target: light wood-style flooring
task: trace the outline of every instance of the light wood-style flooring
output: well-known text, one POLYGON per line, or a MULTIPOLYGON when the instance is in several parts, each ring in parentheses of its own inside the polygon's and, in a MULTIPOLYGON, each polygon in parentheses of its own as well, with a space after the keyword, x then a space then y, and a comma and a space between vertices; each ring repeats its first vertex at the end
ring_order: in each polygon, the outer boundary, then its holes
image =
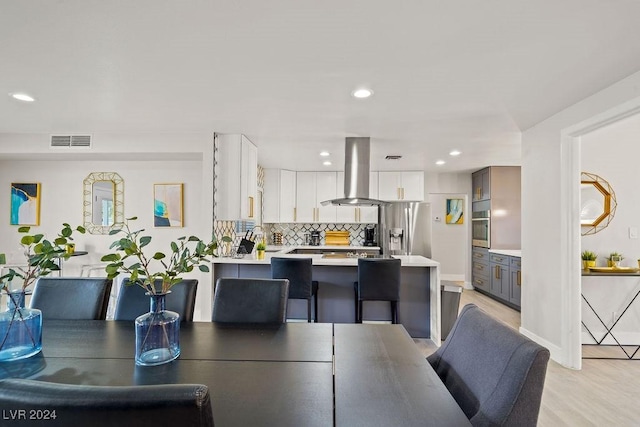
MULTIPOLYGON (((550 359, 548 366, 538 425, 544 427, 572 426, 640 426, 640 360, 601 360, 585 359, 580 371, 565 368, 550 359)), ((517 330, 520 325, 520 316, 519 312, 477 292, 465 289, 462 294, 460 308, 469 303, 474 303, 496 318, 517 330)), ((425 356, 431 354, 437 347, 429 340, 415 340, 425 356)))

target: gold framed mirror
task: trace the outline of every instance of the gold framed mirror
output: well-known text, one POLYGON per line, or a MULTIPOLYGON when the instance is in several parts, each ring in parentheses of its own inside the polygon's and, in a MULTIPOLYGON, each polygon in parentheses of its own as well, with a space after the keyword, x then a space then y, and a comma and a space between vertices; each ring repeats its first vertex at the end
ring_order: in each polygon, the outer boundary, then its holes
POLYGON ((606 228, 614 217, 617 206, 617 202, 615 194, 610 184, 603 178, 595 174, 586 172, 582 172, 581 177, 580 200, 580 221, 582 229, 582 235, 594 234, 606 228))
POLYGON ((120 175, 114 172, 93 172, 86 177, 83 182, 83 224, 86 230, 92 234, 108 234, 111 230, 120 228, 124 222, 124 182, 120 175))

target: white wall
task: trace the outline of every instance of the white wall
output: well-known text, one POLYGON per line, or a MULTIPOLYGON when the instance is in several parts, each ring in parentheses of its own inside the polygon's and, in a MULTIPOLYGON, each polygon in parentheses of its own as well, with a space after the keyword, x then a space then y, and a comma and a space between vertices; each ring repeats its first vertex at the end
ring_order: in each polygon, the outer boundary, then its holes
POLYGON ((431 258, 441 263, 441 279, 448 280, 463 281, 470 286, 470 280, 465 276, 468 269, 470 248, 471 244, 469 238, 469 219, 467 215, 471 211, 466 208, 468 204, 466 194, 454 193, 447 194, 428 194, 431 207, 432 231, 432 251, 431 258), (446 199, 463 199, 465 207, 463 214, 463 224, 446 224, 446 199))
MULTIPOLYGON (((15 226, 9 226, 9 188, 11 182, 40 182, 42 187, 41 216, 40 226, 33 229, 54 238, 64 221, 74 226, 82 223, 82 203, 83 179, 92 172, 117 172, 124 180, 124 197, 125 217, 138 216, 138 220, 131 223, 132 227, 143 228, 153 239, 150 247, 167 253, 169 242, 181 236, 195 235, 207 241, 212 234, 212 194, 211 135, 190 136, 162 135, 155 137, 133 135, 111 136, 115 152, 102 155, 105 160, 86 160, 86 155, 81 155, 82 160, 61 160, 59 155, 49 155, 47 149, 41 149, 42 138, 36 135, 26 135, 17 137, 0 134, 0 143, 3 153, 7 152, 5 145, 10 144, 15 150, 16 140, 22 141, 25 153, 37 145, 36 158, 47 158, 53 160, 40 160, 4 159, 0 158, 0 188, 6 188, 6 195, 0 199, 0 204, 6 208, 0 210, 0 252, 7 252, 9 262, 23 260, 20 252, 19 237, 15 226), (184 183, 184 228, 153 228, 153 183, 184 183), (169 149, 168 141, 174 141, 174 146, 180 146, 180 140, 195 154, 173 153, 176 159, 185 157, 194 160, 144 160, 145 156, 135 154, 131 156, 136 160, 112 160, 126 158, 121 152, 142 153, 146 150, 156 154, 169 149), (157 147, 149 144, 150 139, 162 142, 157 147)), ((66 276, 79 274, 81 264, 98 263, 101 256, 109 251, 109 246, 116 236, 84 234, 75 236, 76 250, 88 250, 90 255, 71 258, 66 262, 64 268, 66 276)), ((209 320, 211 309, 211 275, 198 272, 187 276, 199 279, 195 316, 195 320, 209 320)), ((70 158, 69 154, 64 154, 64 159, 70 158)), ((150 158, 158 158, 153 153, 150 158)))
MULTIPOLYGON (((582 250, 590 250, 598 255, 597 265, 606 266, 606 258, 612 251, 622 253, 625 258, 622 263, 623 266, 637 267, 640 256, 640 239, 629 238, 629 227, 640 229, 640 197, 636 171, 640 154, 638 139, 640 132, 640 115, 636 115, 584 135, 581 139, 581 166, 583 171, 597 174, 609 182, 615 193, 618 204, 614 218, 607 228, 595 234, 581 237, 582 250)), ((627 302, 631 299, 640 284, 640 277, 582 277, 582 292, 606 322, 612 321, 614 315, 619 316, 627 302)), ((640 342, 640 305, 635 303, 615 327, 615 334, 618 339, 623 338, 623 342, 640 342)), ((599 331, 601 337, 606 332, 588 306, 583 305, 582 312, 584 321, 592 332, 599 331)), ((582 333, 584 342, 592 342, 586 331, 582 333)), ((612 343, 612 339, 605 341, 612 343)))
POLYGON ((425 186, 427 198, 431 205, 432 229, 432 253, 431 258, 441 263, 441 278, 445 280, 463 281, 466 287, 471 287, 471 224, 470 220, 471 210, 470 199, 472 187, 471 172, 466 173, 431 173, 425 174, 425 186), (464 213, 465 217, 464 224, 460 225, 445 224, 446 198, 463 198, 465 203, 464 213), (433 219, 438 216, 442 219, 439 223, 433 219))
MULTIPOLYGON (((579 226, 574 226, 578 213, 579 169, 579 153, 570 137, 576 132, 587 133, 587 127, 622 113, 624 109, 637 107, 635 99, 640 95, 640 76, 639 72, 566 109, 524 132, 522 142, 522 292, 521 331, 549 348, 554 359, 567 366, 580 368, 580 261, 579 257, 580 243, 579 226)), ((631 178, 635 171, 628 171, 631 178)))

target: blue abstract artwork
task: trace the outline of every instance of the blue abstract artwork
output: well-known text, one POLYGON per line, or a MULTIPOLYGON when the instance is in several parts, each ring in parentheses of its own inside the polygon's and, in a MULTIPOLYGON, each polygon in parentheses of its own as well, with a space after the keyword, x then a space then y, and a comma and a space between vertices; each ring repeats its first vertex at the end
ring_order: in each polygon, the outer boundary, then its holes
POLYGON ((11 190, 10 213, 10 225, 39 225, 40 217, 40 183, 11 183, 11 190))
POLYGON ((183 227, 183 184, 154 184, 154 227, 183 227))

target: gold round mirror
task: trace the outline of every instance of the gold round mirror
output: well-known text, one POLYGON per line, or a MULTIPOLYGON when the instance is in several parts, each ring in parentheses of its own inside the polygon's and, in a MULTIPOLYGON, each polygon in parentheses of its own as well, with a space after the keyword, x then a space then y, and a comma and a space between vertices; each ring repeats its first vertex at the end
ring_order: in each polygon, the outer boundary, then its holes
POLYGON ((602 230, 607 227, 613 218, 617 207, 616 197, 612 187, 605 179, 595 174, 582 172, 581 176, 580 203, 580 221, 582 229, 582 235, 594 234, 602 230))

